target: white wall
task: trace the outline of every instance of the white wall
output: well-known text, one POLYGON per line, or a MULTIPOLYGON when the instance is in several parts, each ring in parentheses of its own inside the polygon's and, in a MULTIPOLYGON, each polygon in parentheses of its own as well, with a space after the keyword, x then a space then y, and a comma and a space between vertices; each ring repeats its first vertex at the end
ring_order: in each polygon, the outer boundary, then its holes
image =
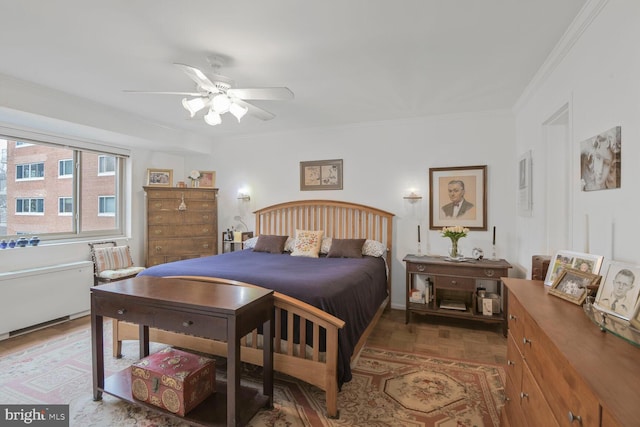
POLYGON ((569 30, 567 38, 570 49, 549 61, 554 64, 545 77, 535 81, 516 106, 516 135, 517 155, 532 149, 534 160, 534 214, 531 218, 517 217, 516 226, 525 243, 519 244, 512 260, 527 265, 533 252, 552 255, 555 250, 564 249, 584 252, 587 247, 591 253, 626 262, 640 264, 640 253, 637 249, 638 233, 636 214, 640 208, 637 187, 640 177, 639 161, 640 157, 640 56, 637 42, 640 38, 640 2, 625 0, 595 0, 589 2, 583 13, 580 24, 592 19, 590 25, 576 25, 569 30), (546 247, 546 233, 530 230, 546 230, 545 216, 548 212, 552 221, 555 206, 549 205, 544 191, 549 173, 545 169, 545 153, 554 147, 547 147, 543 123, 564 104, 569 104, 568 160, 566 166, 570 180, 565 197, 569 203, 568 248, 546 247), (622 183, 620 189, 585 192, 580 191, 579 148, 580 142, 616 126, 622 126, 622 183))
MULTIPOLYGON (((405 278, 403 256, 417 251, 417 225, 421 224, 423 253, 446 255, 448 243, 436 230, 428 232, 429 167, 487 165, 488 219, 489 230, 496 224, 498 256, 510 259, 516 245, 514 227, 515 195, 512 185, 514 174, 514 121, 510 112, 489 112, 411 120, 371 123, 347 127, 275 134, 216 143, 210 165, 200 159, 188 159, 189 168, 216 169, 219 193, 219 226, 221 230, 237 224, 233 217, 239 214, 252 230, 255 219, 251 212, 259 208, 290 200, 307 199, 333 199, 351 201, 380 208, 395 214, 392 271, 392 305, 397 308, 404 308, 405 278), (307 160, 344 159, 344 190, 318 191, 300 191, 299 163, 307 160), (412 187, 424 197, 421 201, 413 205, 402 198, 412 187), (237 193, 240 188, 249 188, 251 202, 237 201, 237 193)), ((491 254, 491 232, 473 232, 460 242, 463 253, 470 255, 472 247, 481 246, 487 254, 491 254)))

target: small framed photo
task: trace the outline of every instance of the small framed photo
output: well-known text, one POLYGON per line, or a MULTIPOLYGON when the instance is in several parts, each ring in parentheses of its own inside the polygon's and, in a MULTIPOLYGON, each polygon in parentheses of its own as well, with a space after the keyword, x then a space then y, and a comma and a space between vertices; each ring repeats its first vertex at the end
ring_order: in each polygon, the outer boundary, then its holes
POLYGON ((545 279, 544 284, 548 286, 551 286, 562 270, 567 268, 571 268, 579 270, 583 272, 589 272, 596 275, 600 273, 600 271, 604 257, 603 256, 584 253, 561 250, 554 255, 550 262, 545 279))
POLYGON ((173 183, 173 169, 147 169, 147 185, 151 186, 172 187, 173 183))
POLYGON ((429 179, 430 183, 429 204, 430 213, 429 218, 430 229, 440 229, 451 226, 462 226, 474 230, 487 230, 487 206, 486 179, 487 165, 473 166, 434 168, 429 168, 429 179))
POLYGON ((199 187, 202 188, 215 188, 216 172, 214 171, 200 171, 199 187))
POLYGON ((595 288, 601 277, 598 275, 571 268, 567 268, 562 270, 555 280, 549 292, 549 293, 578 305, 582 305, 591 290, 595 288))
POLYGON ((343 159, 335 159, 333 160, 309 161, 300 162, 300 191, 319 190, 343 190, 343 159))
POLYGON ((599 309, 615 315, 629 321, 636 313, 638 297, 640 293, 640 266, 613 261, 611 261, 604 276, 604 282, 599 288, 594 302, 594 306, 599 309))

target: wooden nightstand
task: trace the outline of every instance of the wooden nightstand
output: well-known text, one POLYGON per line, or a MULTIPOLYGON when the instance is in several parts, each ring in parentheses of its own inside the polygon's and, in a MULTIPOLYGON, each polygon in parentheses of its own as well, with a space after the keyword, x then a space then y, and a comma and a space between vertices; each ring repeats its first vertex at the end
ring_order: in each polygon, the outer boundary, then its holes
POLYGON ((228 236, 228 233, 226 231, 222 233, 222 253, 226 253, 244 249, 244 244, 246 240, 253 237, 254 233, 250 231, 251 232, 242 232, 241 242, 233 241, 233 235, 230 231, 231 236, 228 236))

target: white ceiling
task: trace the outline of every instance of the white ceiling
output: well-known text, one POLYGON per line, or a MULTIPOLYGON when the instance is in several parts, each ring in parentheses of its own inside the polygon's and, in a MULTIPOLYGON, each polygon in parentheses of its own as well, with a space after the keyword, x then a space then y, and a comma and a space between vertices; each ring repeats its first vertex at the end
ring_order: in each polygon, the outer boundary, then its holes
POLYGON ((0 74, 49 87, 132 113, 170 127, 190 131, 208 137, 320 127, 443 114, 511 108, 581 8, 586 0, 261 0, 113 0, 101 1, 79 0, 0 0, 0 74), (239 125, 231 115, 224 115, 222 126, 208 127, 199 116, 192 120, 180 104, 181 97, 124 93, 127 89, 159 91, 193 91, 195 86, 172 62, 183 62, 210 71, 206 58, 213 53, 230 59, 220 72, 234 79, 239 87, 288 86, 295 94, 294 101, 255 101, 256 105, 275 113, 277 118, 265 122, 246 116, 239 125))

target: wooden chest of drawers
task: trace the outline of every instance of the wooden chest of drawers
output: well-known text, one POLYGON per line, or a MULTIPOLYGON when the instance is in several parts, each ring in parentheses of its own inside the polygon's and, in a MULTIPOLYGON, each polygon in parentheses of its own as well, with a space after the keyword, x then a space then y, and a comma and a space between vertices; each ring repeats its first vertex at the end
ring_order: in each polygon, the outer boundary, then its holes
POLYGON ((506 399, 502 414, 502 426, 619 426, 636 425, 640 417, 640 390, 637 385, 640 381, 640 349, 611 334, 602 332, 586 315, 581 307, 548 294, 543 282, 510 278, 504 278, 504 283, 507 288, 508 300, 508 315, 507 378, 505 390, 506 399))
POLYGON ((146 186, 146 233, 145 250, 147 267, 168 262, 217 254, 217 189, 153 187, 146 186))

